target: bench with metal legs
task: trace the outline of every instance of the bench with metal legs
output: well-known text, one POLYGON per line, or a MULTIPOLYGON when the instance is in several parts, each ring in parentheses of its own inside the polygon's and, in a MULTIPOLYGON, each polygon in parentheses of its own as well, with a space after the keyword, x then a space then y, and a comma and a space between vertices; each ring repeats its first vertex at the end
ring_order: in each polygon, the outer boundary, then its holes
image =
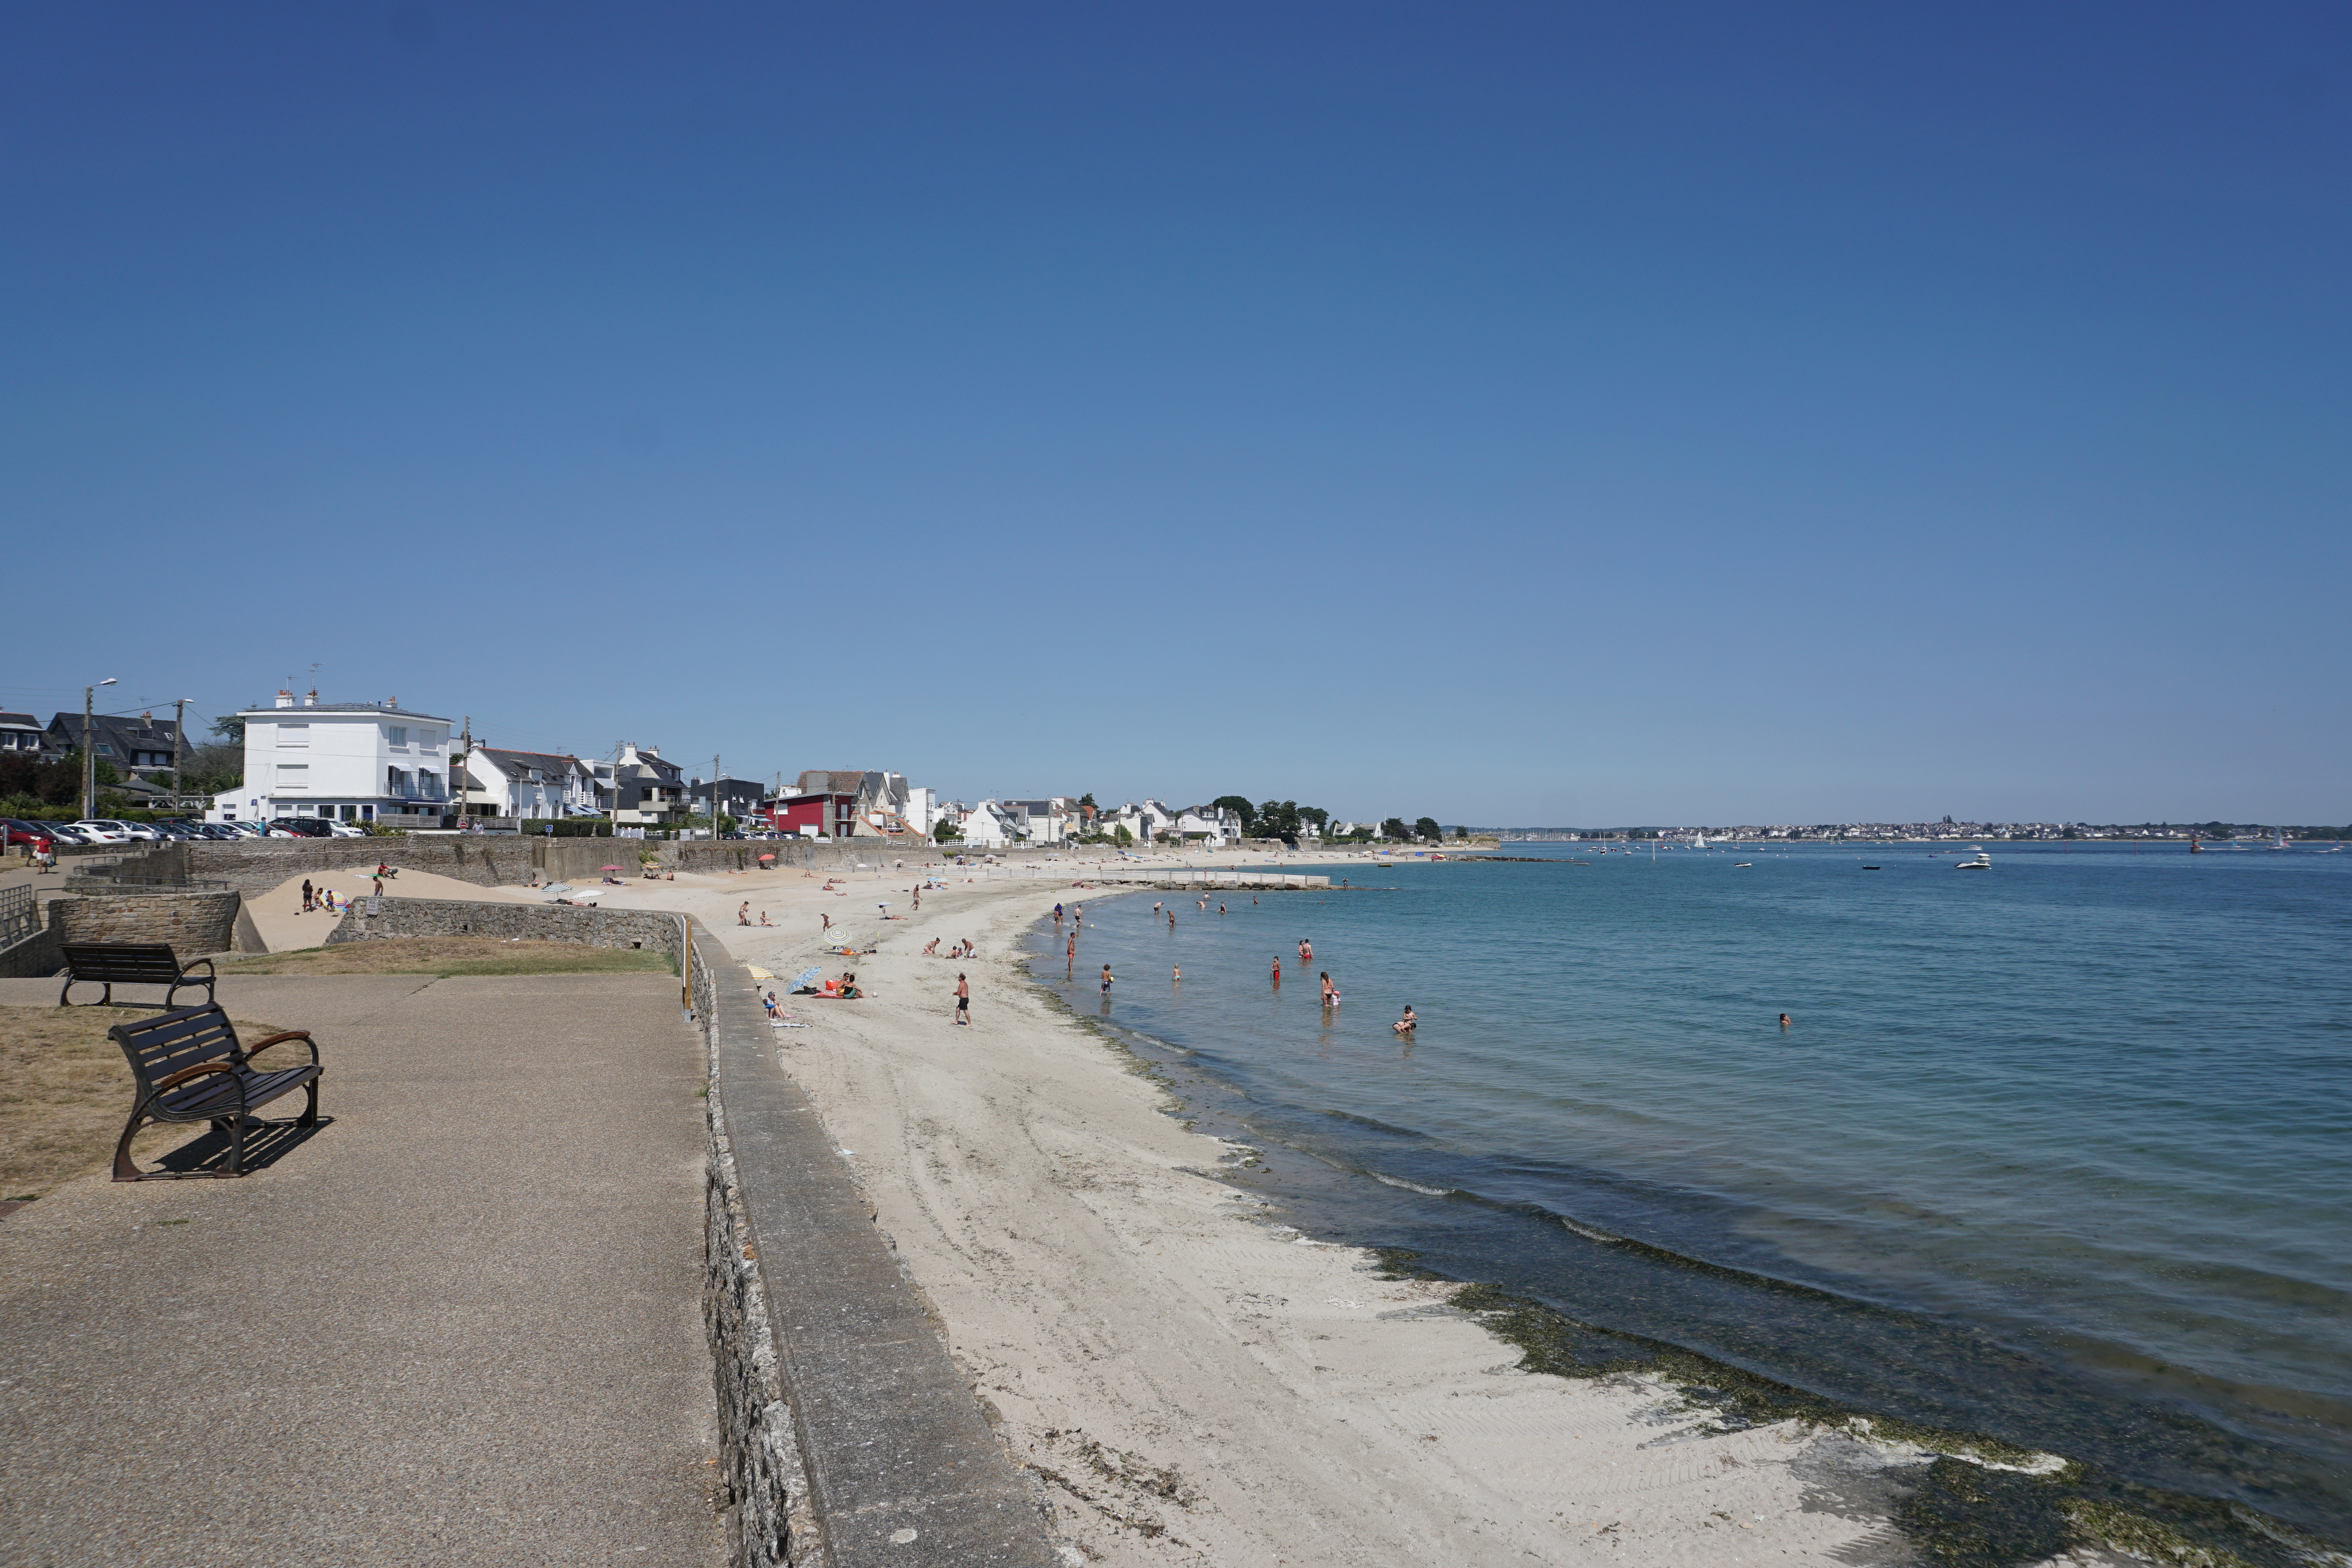
POLYGON ((107 1032, 124 1051, 136 1080, 136 1097, 114 1156, 114 1181, 243 1176, 247 1131, 256 1126, 318 1126, 318 1083, 322 1072, 317 1048, 308 1030, 282 1031, 243 1048, 222 1008, 213 1005, 169 1011, 152 1019, 115 1026, 107 1032), (131 1157, 133 1136, 148 1124, 190 1124, 209 1123, 230 1138, 230 1154, 226 1169, 142 1172, 131 1157), (299 1087, 308 1092, 307 1108, 293 1124, 259 1122, 253 1112, 299 1087), (254 1069, 251 1059, 276 1045, 299 1040, 311 1054, 308 1064, 267 1071, 254 1069))

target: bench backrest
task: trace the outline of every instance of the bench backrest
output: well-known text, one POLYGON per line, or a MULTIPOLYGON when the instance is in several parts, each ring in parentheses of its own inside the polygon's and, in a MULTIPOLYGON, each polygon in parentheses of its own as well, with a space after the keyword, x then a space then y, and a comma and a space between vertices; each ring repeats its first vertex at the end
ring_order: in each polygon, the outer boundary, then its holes
POLYGON ((149 982, 170 983, 179 978, 183 971, 171 946, 163 944, 119 944, 71 943, 62 945, 62 952, 72 976, 79 980, 114 982, 149 982))
POLYGON ((107 1031, 122 1048, 143 1092, 154 1082, 185 1068, 214 1061, 242 1063, 242 1052, 233 1027, 219 1005, 169 1010, 153 1018, 115 1026, 107 1031))

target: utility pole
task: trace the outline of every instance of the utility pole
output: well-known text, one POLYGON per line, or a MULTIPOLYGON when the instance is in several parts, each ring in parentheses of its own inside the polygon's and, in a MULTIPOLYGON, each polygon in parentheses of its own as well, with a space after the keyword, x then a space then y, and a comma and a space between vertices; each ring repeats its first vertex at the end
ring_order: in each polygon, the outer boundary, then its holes
POLYGON ((453 768, 453 782, 459 778, 467 781, 457 789, 457 813, 460 819, 457 826, 461 829, 465 828, 467 810, 467 798, 470 793, 471 774, 469 767, 471 747, 470 727, 470 715, 465 715, 463 718, 459 767, 453 768))
POLYGON ((714 842, 719 838, 719 818, 720 757, 714 753, 710 807, 711 827, 711 837, 714 842))
MULTIPOLYGON (((81 737, 84 782, 83 794, 83 819, 88 820, 95 817, 95 764, 96 755, 93 727, 94 686, 85 686, 84 727, 81 737)), ((116 678, 110 677, 96 683, 96 686, 117 685, 116 678)))
POLYGON ((175 817, 181 810, 182 766, 185 708, 191 699, 183 698, 175 700, 174 743, 173 756, 173 810, 175 817))

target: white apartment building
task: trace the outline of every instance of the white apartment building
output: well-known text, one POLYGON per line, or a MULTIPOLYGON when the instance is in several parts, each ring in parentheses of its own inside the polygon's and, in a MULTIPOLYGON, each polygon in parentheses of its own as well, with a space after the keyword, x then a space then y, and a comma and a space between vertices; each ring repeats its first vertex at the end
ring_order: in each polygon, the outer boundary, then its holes
POLYGON ((313 690, 298 704, 292 693, 280 690, 273 706, 238 713, 245 725, 244 784, 215 795, 206 816, 209 821, 264 821, 285 816, 331 817, 340 821, 436 827, 452 808, 448 784, 450 720, 399 708, 394 698, 377 704, 320 704, 313 690))

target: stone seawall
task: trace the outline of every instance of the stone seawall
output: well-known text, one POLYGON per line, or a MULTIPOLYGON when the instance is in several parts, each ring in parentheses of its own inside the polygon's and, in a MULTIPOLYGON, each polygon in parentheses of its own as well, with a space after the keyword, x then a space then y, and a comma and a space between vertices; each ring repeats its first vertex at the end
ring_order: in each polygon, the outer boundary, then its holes
POLYGON ((50 911, 50 925, 58 942, 165 943, 183 959, 236 950, 235 926, 242 898, 234 891, 176 894, 163 893, 99 894, 54 900, 50 911))
POLYGON ((773 854, 775 866, 822 869, 940 859, 940 852, 925 844, 868 839, 821 844, 803 840, 659 841, 458 834, 341 839, 266 839, 232 841, 192 841, 143 849, 134 846, 106 846, 115 874, 125 878, 217 881, 253 897, 298 876, 341 871, 381 860, 396 869, 427 872, 479 886, 529 886, 536 871, 541 881, 593 881, 605 864, 618 864, 634 876, 647 851, 662 869, 700 872, 760 869, 760 855, 773 854))

